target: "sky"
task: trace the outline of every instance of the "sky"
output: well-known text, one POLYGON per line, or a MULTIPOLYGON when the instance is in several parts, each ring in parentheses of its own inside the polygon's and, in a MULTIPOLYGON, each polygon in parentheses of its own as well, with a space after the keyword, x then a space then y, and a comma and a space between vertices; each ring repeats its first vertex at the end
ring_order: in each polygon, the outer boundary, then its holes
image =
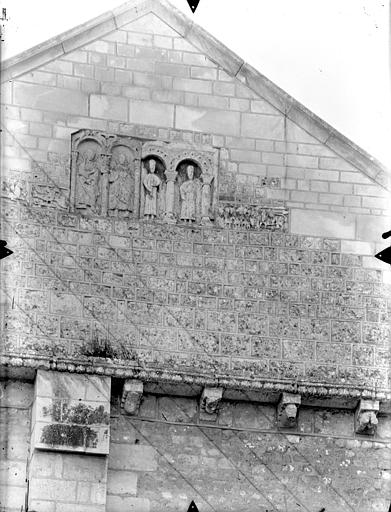
MULTIPOLYGON (((288 93, 391 169, 391 116, 390 73, 390 0, 200 0, 196 13, 192 14, 186 0, 170 0, 172 4, 183 12, 288 93)), ((6 7, 8 20, 5 24, 2 48, 2 60, 10 57, 121 4, 121 0, 68 0, 63 2, 42 0, 0 0, 0 7, 6 7)))

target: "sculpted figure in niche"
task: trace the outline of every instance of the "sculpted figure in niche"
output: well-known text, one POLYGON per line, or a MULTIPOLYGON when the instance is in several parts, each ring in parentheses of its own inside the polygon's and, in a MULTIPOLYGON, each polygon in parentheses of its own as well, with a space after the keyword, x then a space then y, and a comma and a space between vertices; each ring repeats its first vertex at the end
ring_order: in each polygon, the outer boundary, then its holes
POLYGON ((112 159, 110 167, 109 180, 109 209, 116 215, 126 216, 132 209, 131 202, 133 190, 130 163, 125 154, 121 152, 117 156, 112 159))
POLYGON ((199 192, 199 180, 194 180, 194 166, 189 164, 186 168, 186 175, 188 179, 182 183, 179 190, 180 192, 181 206, 180 215, 180 219, 188 223, 193 223, 196 219, 196 210, 197 200, 199 192))
POLYGON ((78 169, 77 189, 76 206, 78 208, 90 209, 95 212, 97 211, 97 204, 99 196, 99 190, 100 168, 97 162, 97 155, 92 149, 88 149, 85 153, 80 155, 81 160, 78 169))
POLYGON ((155 174, 156 166, 156 161, 150 158, 149 163, 149 171, 144 178, 143 183, 145 191, 144 217, 148 219, 152 219, 156 218, 157 214, 157 192, 159 187, 161 183, 161 179, 155 174))

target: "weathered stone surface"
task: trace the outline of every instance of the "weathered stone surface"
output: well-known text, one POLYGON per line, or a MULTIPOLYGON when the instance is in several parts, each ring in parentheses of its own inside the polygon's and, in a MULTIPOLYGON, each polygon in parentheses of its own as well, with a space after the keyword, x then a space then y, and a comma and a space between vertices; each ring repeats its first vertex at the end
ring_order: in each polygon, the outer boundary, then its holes
POLYGON ((128 108, 127 99, 118 97, 113 97, 106 95, 102 95, 92 94, 90 97, 90 114, 94 117, 106 119, 113 119, 121 121, 127 121, 127 106, 128 108))
POLYGON ((109 431, 109 406, 110 381, 106 378, 80 376, 63 374, 58 380, 53 372, 39 371, 35 386, 34 415, 32 429, 32 449, 40 448, 53 449, 65 451, 100 453, 108 453, 109 431), (95 401, 97 397, 99 401, 95 401))
POLYGON ((174 108, 172 105, 155 103, 144 101, 130 101, 129 106, 129 122, 139 123, 142 118, 144 124, 149 125, 154 125, 166 127, 174 127, 174 108))
POLYGON ((262 139, 283 140, 284 136, 284 120, 282 116, 276 116, 257 114, 242 114, 241 135, 245 137, 253 137, 262 139))
POLYGON ((329 212, 323 212, 303 210, 292 208, 290 213, 291 217, 291 229, 292 233, 307 235, 318 236, 334 237, 350 239, 354 239, 355 235, 355 219, 352 215, 346 214, 342 215, 337 213, 329 212))
POLYGON ((175 128, 185 130, 190 130, 207 132, 219 134, 232 135, 239 135, 240 127, 240 114, 236 112, 228 112, 204 109, 192 107, 176 106, 175 123, 175 128))
POLYGON ((143 445, 139 444, 135 445, 121 444, 112 444, 110 447, 109 462, 109 468, 116 470, 152 471, 155 471, 157 467, 156 454, 156 450, 151 446, 143 445))
POLYGON ((72 90, 54 88, 36 84, 29 84, 17 81, 14 85, 14 102, 16 105, 40 109, 68 114, 88 115, 88 98, 85 93, 72 90))
POLYGON ((108 476, 107 489, 108 494, 119 495, 125 495, 125 496, 130 494, 136 496, 137 494, 137 487, 138 475, 136 472, 126 471, 118 471, 112 470, 108 472, 108 476))

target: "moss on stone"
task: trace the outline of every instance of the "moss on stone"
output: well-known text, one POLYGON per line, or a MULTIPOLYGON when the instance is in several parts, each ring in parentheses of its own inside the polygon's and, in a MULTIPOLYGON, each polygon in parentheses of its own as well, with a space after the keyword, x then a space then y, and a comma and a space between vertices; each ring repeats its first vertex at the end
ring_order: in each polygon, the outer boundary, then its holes
POLYGON ((62 446, 81 447, 97 447, 97 433, 92 429, 88 427, 84 427, 77 425, 57 424, 46 425, 42 431, 40 442, 46 444, 53 446, 58 445, 62 446))

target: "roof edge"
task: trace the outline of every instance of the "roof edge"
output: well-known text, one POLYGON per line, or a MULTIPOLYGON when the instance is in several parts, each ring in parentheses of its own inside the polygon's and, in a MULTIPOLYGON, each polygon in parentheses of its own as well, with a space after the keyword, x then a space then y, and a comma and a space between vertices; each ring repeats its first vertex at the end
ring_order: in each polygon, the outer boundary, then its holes
POLYGON ((391 174, 388 168, 368 153, 315 114, 283 90, 202 28, 165 0, 130 0, 129 2, 79 25, 2 62, 1 67, 1 82, 6 82, 45 64, 99 38, 152 11, 181 36, 198 49, 230 75, 235 77, 278 110, 286 117, 359 170, 369 178, 383 188, 391 191, 391 174))

